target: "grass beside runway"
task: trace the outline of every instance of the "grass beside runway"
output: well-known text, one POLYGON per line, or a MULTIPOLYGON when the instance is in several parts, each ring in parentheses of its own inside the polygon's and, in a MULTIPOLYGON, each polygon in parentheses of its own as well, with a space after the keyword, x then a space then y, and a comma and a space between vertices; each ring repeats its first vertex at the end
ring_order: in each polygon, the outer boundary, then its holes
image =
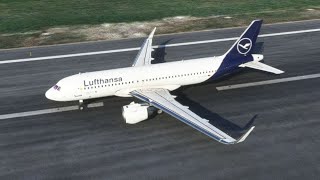
POLYGON ((0 35, 6 34, 6 38, 1 37, 0 40, 6 44, 1 46, 3 48, 13 46, 9 44, 21 44, 17 46, 27 46, 32 43, 39 44, 49 44, 71 42, 81 41, 86 39, 80 36, 60 34, 44 42, 33 42, 37 40, 30 40, 24 43, 12 42, 18 37, 27 39, 30 35, 15 34, 34 31, 33 37, 37 37, 48 28, 67 26, 71 26, 75 27, 81 25, 96 25, 104 23, 112 23, 129 22, 158 20, 169 17, 181 16, 204 17, 232 16, 233 20, 223 19, 224 18, 216 19, 209 18, 202 21, 195 21, 174 27, 162 33, 164 33, 225 27, 241 25, 255 18, 262 18, 267 20, 267 22, 276 22, 281 21, 320 18, 320 12, 306 15, 300 13, 309 8, 320 9, 320 0, 261 0, 257 1, 251 0, 230 0, 226 1, 218 0, 151 0, 137 0, 133 1, 123 0, 93 0, 89 1, 69 0, 60 0, 0 0, 0 35))
POLYGON ((123 0, 94 0, 90 1, 68 0, 69 1, 61 0, 2 0, 0 3, 0 33, 23 32, 33 30, 40 30, 46 28, 64 25, 74 25, 89 24, 112 23, 142 21, 146 21, 168 17, 179 16, 206 16, 229 15, 252 13, 258 13, 262 11, 295 10, 299 11, 308 8, 313 8, 320 5, 320 0, 261 0, 257 1, 249 0, 230 0, 226 1, 218 0, 153 0, 137 0, 133 1, 123 0))

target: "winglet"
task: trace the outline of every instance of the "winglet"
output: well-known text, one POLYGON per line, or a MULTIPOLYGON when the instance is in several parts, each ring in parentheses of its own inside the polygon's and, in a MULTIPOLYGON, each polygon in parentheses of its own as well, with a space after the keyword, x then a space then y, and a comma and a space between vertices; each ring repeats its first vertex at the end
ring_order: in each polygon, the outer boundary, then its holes
POLYGON ((256 126, 252 126, 248 131, 239 138, 236 142, 237 143, 243 142, 253 130, 255 127, 256 126))
POLYGON ((152 39, 156 30, 156 26, 150 34, 148 38, 148 39, 152 39))

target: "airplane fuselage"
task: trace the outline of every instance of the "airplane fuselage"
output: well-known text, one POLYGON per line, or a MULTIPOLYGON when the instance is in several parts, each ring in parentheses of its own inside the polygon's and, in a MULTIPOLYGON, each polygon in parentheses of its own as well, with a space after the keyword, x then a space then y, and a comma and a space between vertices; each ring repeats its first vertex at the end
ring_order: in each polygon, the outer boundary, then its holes
POLYGON ((157 88, 162 88, 170 90, 174 90, 182 86, 201 83, 208 80, 216 73, 220 66, 223 59, 223 57, 210 57, 208 58, 204 58, 192 60, 187 60, 149 65, 147 66, 130 67, 108 70, 84 73, 80 73, 72 76, 67 77, 58 82, 57 85, 61 88, 58 90, 51 88, 48 92, 53 100, 60 101, 72 101, 89 99, 110 96, 131 97, 130 92, 136 89, 157 88))

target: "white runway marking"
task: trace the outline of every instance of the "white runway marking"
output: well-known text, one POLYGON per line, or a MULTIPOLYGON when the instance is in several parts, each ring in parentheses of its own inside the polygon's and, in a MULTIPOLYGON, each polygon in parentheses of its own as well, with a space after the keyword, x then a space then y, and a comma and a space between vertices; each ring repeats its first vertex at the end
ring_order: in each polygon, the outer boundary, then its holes
MULTIPOLYGON (((0 120, 14 118, 25 117, 38 115, 47 114, 62 112, 78 110, 78 106, 68 106, 66 107, 53 108, 49 109, 39 110, 24 112, 8 114, 0 115, 0 120)), ((102 107, 103 105, 103 103, 93 103, 88 105, 88 108, 98 107, 102 107)))
MULTIPOLYGON (((19 59, 9 60, 4 60, 0 61, 0 64, 18 63, 23 62, 37 61, 53 59, 66 58, 73 57, 86 56, 104 54, 108 54, 122 52, 135 51, 140 49, 140 47, 135 47, 137 48, 129 48, 112 50, 100 51, 83 53, 79 53, 62 55, 51 56, 32 58, 19 59)), ((226 38, 210 40, 199 41, 182 43, 171 44, 165 45, 153 46, 153 48, 166 47, 172 47, 183 46, 200 44, 211 43, 221 42, 230 41, 238 39, 238 37, 234 37, 230 38, 226 38)), ((278 36, 289 35, 305 33, 318 32, 320 31, 320 28, 316 29, 312 29, 296 31, 284 32, 279 33, 275 33, 259 35, 259 37, 269 37, 278 36)))
POLYGON ((239 84, 231 85, 216 87, 216 89, 220 91, 233 89, 244 88, 248 87, 264 85, 280 83, 285 82, 295 81, 309 79, 320 78, 320 72, 319 74, 315 74, 299 76, 286 78, 271 80, 255 82, 239 84))

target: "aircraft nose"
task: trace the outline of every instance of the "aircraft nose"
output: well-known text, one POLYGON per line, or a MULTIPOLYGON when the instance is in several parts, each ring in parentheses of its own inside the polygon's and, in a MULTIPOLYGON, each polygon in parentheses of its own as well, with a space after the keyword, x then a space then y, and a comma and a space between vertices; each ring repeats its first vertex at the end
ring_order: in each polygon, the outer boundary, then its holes
POLYGON ((45 95, 47 99, 52 100, 56 99, 54 97, 54 92, 51 87, 50 89, 46 91, 45 95))

